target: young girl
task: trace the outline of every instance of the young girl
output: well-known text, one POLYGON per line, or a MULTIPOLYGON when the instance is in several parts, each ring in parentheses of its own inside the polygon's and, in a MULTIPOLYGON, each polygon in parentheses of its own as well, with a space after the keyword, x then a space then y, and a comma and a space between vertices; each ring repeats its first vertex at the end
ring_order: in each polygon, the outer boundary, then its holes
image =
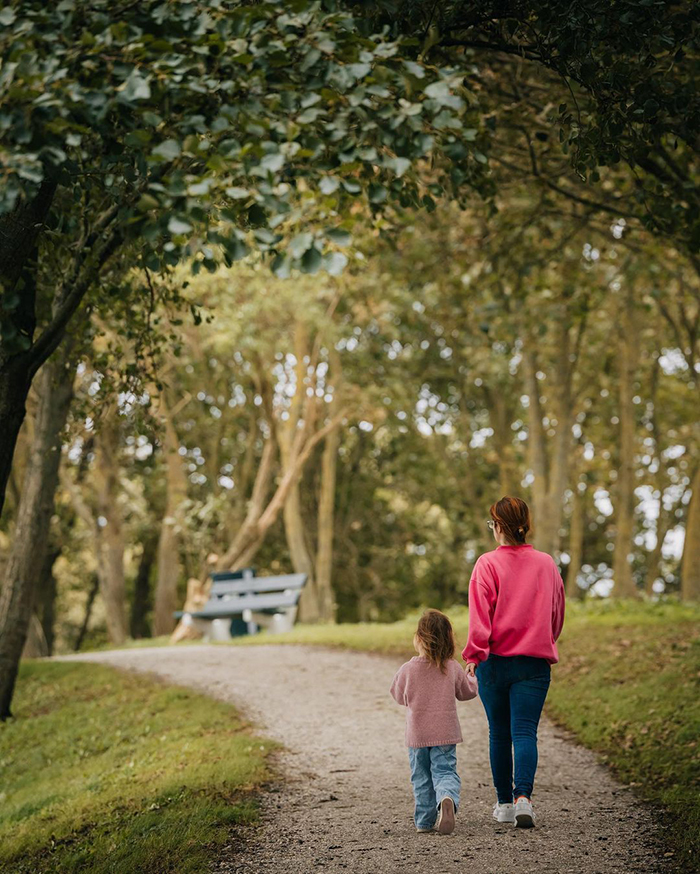
POLYGON ((447 616, 436 610, 427 610, 419 621, 413 643, 418 655, 400 667, 394 678, 390 691, 395 700, 408 708, 406 720, 406 736, 415 802, 414 820, 418 832, 430 832, 436 827, 441 835, 453 832, 460 793, 460 780, 456 768, 456 744, 463 742, 455 701, 474 699, 477 694, 476 678, 465 673, 454 659, 455 644, 452 626, 447 616))

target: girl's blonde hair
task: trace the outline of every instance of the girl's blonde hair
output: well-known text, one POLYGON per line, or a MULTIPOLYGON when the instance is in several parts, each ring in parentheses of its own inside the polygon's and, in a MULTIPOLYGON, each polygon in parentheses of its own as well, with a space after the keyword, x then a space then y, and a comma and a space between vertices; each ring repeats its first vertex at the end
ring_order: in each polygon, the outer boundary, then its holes
POLYGON ((427 609, 419 619, 416 635, 429 661, 445 673, 447 664, 454 656, 455 648, 454 632, 449 618, 443 613, 434 609, 427 609))

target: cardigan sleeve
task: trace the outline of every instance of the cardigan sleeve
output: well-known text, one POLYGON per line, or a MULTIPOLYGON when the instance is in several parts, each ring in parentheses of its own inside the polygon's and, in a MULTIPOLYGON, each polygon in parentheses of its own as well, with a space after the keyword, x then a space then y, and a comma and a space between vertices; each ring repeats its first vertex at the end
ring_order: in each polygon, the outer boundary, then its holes
POLYGON ((395 675, 390 688, 390 693, 397 703, 404 706, 407 704, 406 697, 406 683, 407 675, 404 669, 405 666, 401 666, 395 675))
POLYGON ((469 588, 469 625, 468 642, 462 654, 463 660, 479 664, 487 659, 489 654, 493 615, 495 608, 497 594, 492 572, 481 556, 477 561, 474 567, 469 588))
POLYGON ((455 693, 457 700, 464 701, 473 699, 477 696, 478 690, 478 685, 476 677, 469 674, 457 664, 457 672, 455 682, 455 693))
POLYGON ((559 637, 563 627, 565 615, 565 591, 563 581, 556 564, 554 568, 555 582, 554 580, 555 592, 553 602, 552 628, 553 638, 556 641, 559 637))

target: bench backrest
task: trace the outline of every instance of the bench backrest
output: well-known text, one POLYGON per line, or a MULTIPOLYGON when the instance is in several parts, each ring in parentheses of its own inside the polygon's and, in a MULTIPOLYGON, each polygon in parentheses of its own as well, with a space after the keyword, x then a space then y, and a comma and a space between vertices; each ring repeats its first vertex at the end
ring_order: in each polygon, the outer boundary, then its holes
POLYGON ((244 568, 236 571, 229 571, 213 572, 209 575, 214 582, 221 581, 228 581, 255 578, 256 572, 254 568, 244 568))
POLYGON ((217 574, 217 578, 213 579, 210 595, 210 601, 258 593, 283 592, 302 589, 306 581, 308 575, 300 573, 267 577, 252 577, 245 579, 222 579, 223 574, 217 574))
POLYGON ((297 605, 301 592, 300 588, 293 591, 258 594, 247 593, 235 598, 215 598, 209 601, 202 610, 192 615, 210 618, 218 616, 223 616, 237 615, 247 609, 265 612, 274 612, 283 608, 289 608, 297 605))

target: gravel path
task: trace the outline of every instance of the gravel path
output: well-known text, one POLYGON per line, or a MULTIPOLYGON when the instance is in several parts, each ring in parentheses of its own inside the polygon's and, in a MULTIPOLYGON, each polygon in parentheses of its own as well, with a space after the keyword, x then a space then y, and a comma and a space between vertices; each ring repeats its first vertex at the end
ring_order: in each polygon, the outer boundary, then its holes
POLYGON ((212 864, 211 871, 229 874, 309 874, 318 870, 356 874, 396 874, 411 870, 432 874, 467 871, 471 874, 512 874, 517 871, 536 871, 540 874, 649 874, 666 870, 655 854, 653 812, 635 800, 630 791, 616 783, 590 752, 570 742, 546 720, 540 729, 540 762, 535 790, 538 828, 528 831, 494 823, 490 814, 494 798, 488 762, 487 724, 479 699, 458 705, 465 742, 458 750, 463 799, 453 836, 417 835, 412 822, 412 800, 406 751, 403 745, 403 710, 390 699, 388 688, 399 662, 395 658, 291 646, 234 647, 199 645, 93 653, 78 658, 150 673, 234 703, 268 735, 286 745, 280 760, 282 783, 265 796, 263 829, 251 829, 212 864))

